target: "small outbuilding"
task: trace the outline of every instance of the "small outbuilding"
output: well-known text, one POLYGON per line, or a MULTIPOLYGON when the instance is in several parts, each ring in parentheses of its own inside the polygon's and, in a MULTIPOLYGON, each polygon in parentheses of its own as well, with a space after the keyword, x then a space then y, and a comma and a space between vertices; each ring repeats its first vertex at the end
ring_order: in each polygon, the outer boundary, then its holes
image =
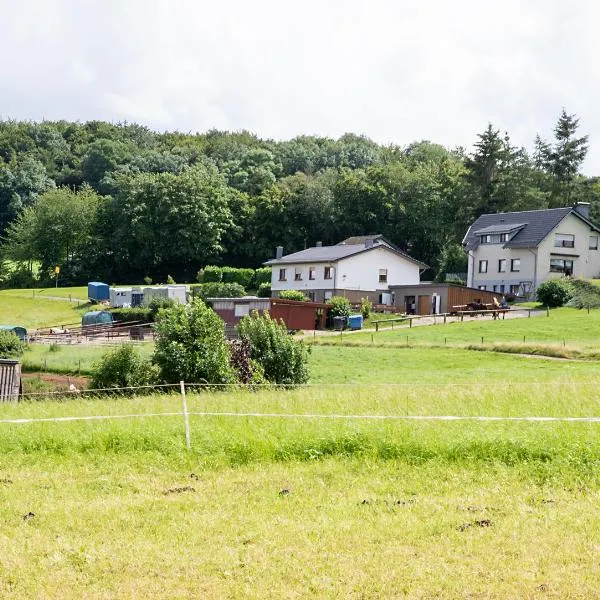
POLYGON ((22 393, 21 379, 21 366, 19 360, 7 359, 0 359, 0 401, 4 402, 9 401, 17 401, 22 393))
POLYGON ((393 293, 394 299, 394 305, 407 314, 424 315, 450 313, 461 309, 467 305, 473 303, 485 305, 494 303, 494 297, 499 303, 503 294, 454 284, 429 282, 423 282, 416 285, 390 285, 390 289, 393 293))
POLYGON ((12 331, 22 341, 26 341, 27 337, 27 329, 21 326, 5 325, 0 325, 0 330, 7 331, 12 331))
POLYGON ((109 301, 110 297, 110 289, 108 284, 100 282, 88 282, 88 299, 92 302, 100 302, 109 301))

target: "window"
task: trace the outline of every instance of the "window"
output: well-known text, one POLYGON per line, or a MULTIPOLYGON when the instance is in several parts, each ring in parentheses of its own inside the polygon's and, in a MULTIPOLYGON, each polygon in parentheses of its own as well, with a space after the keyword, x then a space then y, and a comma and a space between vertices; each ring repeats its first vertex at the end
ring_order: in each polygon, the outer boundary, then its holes
POLYGON ((556 233, 555 236, 555 240, 554 247, 563 247, 574 248, 574 235, 570 234, 560 234, 556 233))
POLYGON ((509 237, 509 233, 502 233, 498 234, 486 234, 480 236, 480 240, 481 244, 497 244, 502 243, 508 241, 509 237))
POLYGON ((497 292, 498 290, 498 285, 494 284, 493 287, 493 292, 497 292))
POLYGON ((479 273, 487 273, 488 263, 488 261, 486 260, 480 260, 479 263, 479 273))
POLYGON ((520 270, 520 259, 516 258, 517 259, 511 259, 511 272, 519 272, 520 270))
POLYGON ((296 267, 295 269, 294 280, 297 281, 302 281, 302 268, 300 267, 296 267))
POLYGON ((309 267, 309 280, 315 280, 316 274, 316 268, 314 267, 309 267))
POLYGON ((386 283, 387 281, 387 269, 379 269, 379 283, 386 283))
POLYGON ((244 316, 249 315, 249 311, 250 307, 249 304, 235 304, 234 307, 234 316, 237 317, 242 317, 244 316))
POLYGON ((279 271, 279 281, 286 281, 286 269, 284 268, 280 268, 279 271))
POLYGON ((316 292, 314 291, 309 291, 308 294, 309 301, 314 302, 315 302, 316 294, 316 292))
POLYGON ((327 266, 325 267, 324 268, 324 279, 332 279, 332 277, 333 267, 327 266))
POLYGON ((478 289, 482 290, 486 290, 486 285, 482 285, 478 286, 478 289))
POLYGON ((550 259, 550 272, 563 273, 567 275, 572 275, 573 269, 574 261, 569 259, 550 259))
POLYGON ((513 284, 515 285, 510 285, 510 293, 514 295, 518 295, 519 294, 520 286, 519 284, 513 284))
POLYGON ((507 259, 499 259, 498 264, 498 272, 506 272, 507 268, 507 259))
POLYGON ((590 236, 589 239, 589 249, 592 250, 598 250, 598 236, 590 236))
POLYGON ((508 241, 508 233, 504 233, 500 234, 500 242, 504 242, 508 241))

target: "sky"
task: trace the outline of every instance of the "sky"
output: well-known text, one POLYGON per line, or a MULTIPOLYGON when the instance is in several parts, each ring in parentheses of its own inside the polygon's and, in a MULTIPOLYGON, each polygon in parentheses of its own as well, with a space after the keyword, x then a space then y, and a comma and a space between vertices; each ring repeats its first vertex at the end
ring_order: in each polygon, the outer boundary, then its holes
POLYGON ((509 134, 514 145, 531 149, 536 134, 552 140, 552 129, 563 107, 580 118, 580 133, 589 135, 590 150, 582 171, 588 175, 600 175, 600 4, 591 0, 504 0, 492 3, 479 0, 304 0, 297 2, 279 0, 0 0, 0 118, 26 120, 99 120, 137 122, 159 131, 203 132, 209 129, 249 130, 264 138, 287 139, 303 134, 336 137, 348 132, 365 135, 380 143, 404 146, 418 140, 429 140, 451 148, 462 145, 470 152, 477 137, 490 123, 509 134))

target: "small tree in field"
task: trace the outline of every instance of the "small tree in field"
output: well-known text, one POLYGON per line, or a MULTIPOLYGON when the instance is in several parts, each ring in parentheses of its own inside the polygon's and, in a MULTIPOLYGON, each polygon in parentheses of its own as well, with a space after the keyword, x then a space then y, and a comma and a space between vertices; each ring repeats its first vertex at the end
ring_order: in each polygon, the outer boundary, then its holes
POLYGON ((161 379, 170 384, 183 380, 190 383, 231 383, 236 381, 236 376, 230 364, 229 350, 224 335, 224 324, 221 318, 200 300, 196 299, 186 306, 177 304, 170 308, 161 310, 158 314, 156 325, 157 340, 153 361, 159 367, 161 379))
POLYGON ((118 348, 105 353, 100 361, 95 367, 95 372, 90 384, 92 389, 123 388, 147 385, 157 382, 157 368, 152 365, 150 360, 143 358, 132 344, 123 344, 118 348))
POLYGON ((563 306, 570 300, 573 295, 573 290, 570 282, 565 279, 554 279, 543 282, 537 289, 536 294, 537 300, 547 307, 551 308, 563 306))
POLYGON ((283 322, 278 322, 270 317, 267 310, 260 317, 255 310, 251 315, 244 317, 238 327, 241 338, 251 345, 250 357, 262 366, 264 377, 269 382, 281 384, 300 384, 308 381, 309 375, 307 363, 308 351, 304 345, 289 335, 283 322))

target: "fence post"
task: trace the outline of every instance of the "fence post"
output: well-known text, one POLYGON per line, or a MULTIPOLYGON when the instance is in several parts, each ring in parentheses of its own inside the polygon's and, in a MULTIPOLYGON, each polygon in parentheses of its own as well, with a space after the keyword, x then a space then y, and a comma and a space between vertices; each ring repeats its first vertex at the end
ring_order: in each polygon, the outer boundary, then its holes
POLYGON ((185 425, 186 445, 188 450, 191 450, 191 443, 189 421, 189 416, 188 412, 186 394, 185 385, 184 381, 180 381, 181 395, 182 396, 183 412, 185 425))
POLYGON ((546 307, 546 309, 547 317, 551 316, 549 314, 549 307, 546 307))

